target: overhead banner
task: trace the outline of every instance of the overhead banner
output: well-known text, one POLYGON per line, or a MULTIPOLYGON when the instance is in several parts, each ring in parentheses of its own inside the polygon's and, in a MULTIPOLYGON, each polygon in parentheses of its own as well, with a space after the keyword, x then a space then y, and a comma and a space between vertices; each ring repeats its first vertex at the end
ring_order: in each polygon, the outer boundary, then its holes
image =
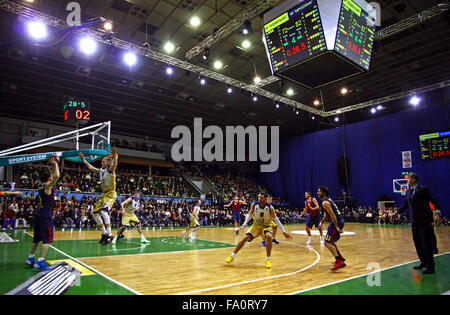
POLYGON ((403 151, 402 154, 402 162, 403 168, 412 168, 412 158, 411 151, 403 151))

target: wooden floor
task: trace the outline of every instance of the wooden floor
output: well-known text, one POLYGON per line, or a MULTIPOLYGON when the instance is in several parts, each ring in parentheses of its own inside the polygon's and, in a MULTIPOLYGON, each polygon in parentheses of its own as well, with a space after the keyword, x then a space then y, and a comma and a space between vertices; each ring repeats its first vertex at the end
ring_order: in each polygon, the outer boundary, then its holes
MULTIPOLYGON (((231 254, 233 248, 215 248, 211 249, 112 256, 78 258, 78 260, 136 291, 143 294, 229 294, 233 295, 246 294, 288 294, 332 283, 368 273, 373 270, 367 270, 369 263, 379 263, 381 270, 418 259, 413 245, 410 228, 401 227, 397 228, 360 224, 346 224, 345 231, 357 234, 342 236, 337 244, 342 254, 346 259, 347 267, 334 272, 330 271, 334 259, 326 248, 318 242, 318 236, 314 237, 315 243, 309 246, 305 245, 308 236, 295 234, 293 241, 285 241, 280 233, 277 238, 281 243, 273 246, 272 259, 272 269, 266 270, 264 265, 266 254, 260 238, 246 245, 231 264, 225 263, 225 259, 231 254)), ((234 232, 228 228, 203 228, 197 234, 197 239, 234 244, 243 236, 236 237, 234 232)), ((66 232, 55 232, 55 240, 86 239, 97 239, 100 231, 87 231, 79 233, 70 233, 66 232)), ((438 227, 436 231, 440 253, 450 252, 450 227, 438 227)), ((181 236, 181 230, 158 230, 145 232, 147 238, 173 236, 181 236)), ((288 226, 287 231, 304 231, 304 225, 288 226)), ((126 237, 138 237, 137 231, 129 231, 126 237)))

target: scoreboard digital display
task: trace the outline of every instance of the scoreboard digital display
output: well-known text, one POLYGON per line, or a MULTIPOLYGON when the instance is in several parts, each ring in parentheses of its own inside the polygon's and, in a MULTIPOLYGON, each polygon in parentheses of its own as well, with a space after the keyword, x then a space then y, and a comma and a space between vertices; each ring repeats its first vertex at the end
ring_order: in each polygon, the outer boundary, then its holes
POLYGON ((366 70, 369 70, 372 50, 376 26, 376 20, 352 0, 343 0, 341 8, 335 45, 335 51, 349 59, 366 70))
POLYGON ((450 157, 450 149, 449 145, 450 137, 450 131, 446 131, 444 132, 440 132, 431 134, 421 135, 419 136, 421 149, 421 154, 422 160, 432 160, 441 158, 450 157))
POLYGON ((317 2, 317 0, 309 0, 301 3, 274 19, 264 25, 264 34, 269 54, 269 56, 273 72, 276 73, 290 66, 300 62, 318 54, 328 49, 327 48, 317 2))
POLYGON ((72 98, 68 97, 66 100, 63 107, 64 115, 64 121, 76 121, 80 122, 85 123, 89 122, 91 118, 91 112, 90 105, 89 101, 80 99, 72 98))

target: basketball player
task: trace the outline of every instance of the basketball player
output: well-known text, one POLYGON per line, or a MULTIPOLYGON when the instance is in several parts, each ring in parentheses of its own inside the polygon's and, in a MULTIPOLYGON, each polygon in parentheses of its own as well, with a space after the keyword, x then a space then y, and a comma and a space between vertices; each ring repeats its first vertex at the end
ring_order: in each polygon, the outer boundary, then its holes
POLYGON ((251 242, 255 238, 259 236, 264 238, 266 242, 266 253, 267 255, 265 263, 265 268, 271 268, 271 263, 270 258, 272 246, 272 231, 270 227, 270 224, 273 220, 279 228, 280 228, 287 240, 291 240, 292 236, 286 232, 283 226, 277 217, 274 208, 267 203, 267 197, 265 193, 261 192, 258 196, 258 202, 251 205, 250 212, 246 217, 244 224, 239 229, 245 228, 253 216, 254 222, 245 236, 236 246, 232 254, 225 261, 230 264, 234 259, 235 255, 240 251, 247 242, 251 242))
POLYGON ((199 218, 199 213, 208 213, 211 211, 207 210, 202 210, 201 207, 201 201, 199 200, 192 210, 190 220, 190 226, 185 230, 181 233, 184 235, 191 229, 193 229, 189 236, 190 240, 195 238, 195 233, 200 229, 199 218))
MULTIPOLYGON (((273 221, 272 221, 270 226, 272 230, 273 234, 273 240, 272 238, 273 243, 278 244, 279 244, 279 240, 278 242, 275 237, 276 237, 277 231, 278 229, 276 223, 273 221)), ((271 206, 273 201, 272 196, 267 196, 267 203, 271 206)), ((261 244, 263 245, 261 246, 266 246, 266 243, 264 239, 261 244)), ((276 211, 275 209, 275 213, 276 215, 276 211)))
POLYGON ((126 228, 131 226, 131 224, 137 225, 140 236, 140 241, 144 243, 149 243, 149 241, 144 237, 141 224, 134 211, 138 211, 140 208, 140 192, 135 192, 133 196, 127 199, 121 203, 121 209, 122 217, 121 226, 117 232, 116 236, 114 238, 111 243, 116 245, 117 240, 124 237, 122 233, 126 228))
POLYGON ((100 229, 102 230, 102 236, 99 243, 106 246, 112 238, 109 212, 115 202, 117 197, 116 186, 116 176, 115 172, 118 164, 118 158, 117 149, 114 145, 111 152, 111 155, 102 159, 100 169, 93 167, 90 163, 86 161, 82 153, 79 154, 82 161, 91 172, 99 172, 101 184, 102 193, 92 213, 95 221, 100 229))
POLYGON ((333 271, 346 266, 345 262, 344 264, 345 259, 340 253, 335 243, 340 239, 340 233, 342 233, 342 230, 345 223, 342 215, 335 203, 329 198, 329 191, 327 187, 323 186, 319 186, 318 191, 318 196, 322 201, 322 206, 325 212, 324 218, 319 222, 319 228, 321 228, 324 221, 331 218, 331 222, 327 230, 327 234, 325 240, 325 245, 335 258, 336 260, 334 266, 330 269, 333 271))
POLYGON ((50 170, 46 169, 40 172, 39 177, 43 185, 39 188, 37 198, 39 204, 34 215, 34 228, 33 243, 30 255, 29 256, 25 263, 31 267, 41 270, 46 271, 50 270, 45 261, 45 257, 53 240, 53 231, 54 225, 53 225, 54 195, 54 186, 60 177, 60 173, 56 156, 53 155, 49 157, 49 163, 52 165, 50 170), (38 247, 42 241, 40 257, 36 263, 35 259, 35 253, 38 247))
POLYGON ((311 196, 310 192, 305 192, 305 198, 306 198, 304 211, 302 212, 300 216, 306 215, 308 211, 308 218, 306 224, 306 231, 309 237, 306 244, 308 245, 314 242, 311 235, 311 229, 314 225, 319 230, 320 236, 320 243, 323 244, 324 242, 323 237, 323 233, 321 227, 319 227, 320 219, 320 208, 316 199, 311 196))
POLYGON ((244 197, 243 198, 241 201, 237 195, 235 195, 234 200, 229 203, 229 204, 223 206, 227 208, 231 206, 232 208, 234 224, 237 236, 239 234, 240 218, 240 206, 246 204, 246 201, 244 197))

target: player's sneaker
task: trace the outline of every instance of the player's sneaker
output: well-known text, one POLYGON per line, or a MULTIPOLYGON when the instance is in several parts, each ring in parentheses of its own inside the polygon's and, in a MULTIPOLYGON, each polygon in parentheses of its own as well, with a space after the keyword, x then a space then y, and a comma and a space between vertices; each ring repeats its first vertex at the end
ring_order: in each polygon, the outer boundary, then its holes
POLYGON ((332 271, 345 267, 346 265, 343 260, 336 260, 335 264, 331 269, 332 271))
POLYGON ((105 237, 102 243, 100 244, 105 245, 106 245, 110 243, 114 237, 111 235, 105 235, 105 237))
POLYGON ((143 243, 149 243, 151 242, 144 237, 141 237, 141 238, 140 242, 143 243))
POLYGON ((118 239, 121 239, 125 237, 123 234, 119 234, 118 237, 118 239))
POLYGON ((305 243, 308 245, 313 243, 313 241, 312 237, 309 237, 307 242, 305 243))
POLYGON ((271 261, 267 259, 265 262, 265 266, 268 270, 269 269, 272 267, 271 261))
POLYGON ((279 244, 279 240, 278 242, 274 237, 273 241, 275 244, 279 244))
POLYGON ((38 261, 32 266, 36 269, 38 269, 40 270, 47 271, 51 269, 49 268, 44 260, 40 260, 42 261, 38 261))
POLYGON ((105 239, 106 236, 107 238, 107 234, 102 234, 102 236, 99 242, 99 244, 103 244, 103 243, 105 239))
POLYGON ((182 231, 181 234, 184 236, 182 237, 186 237, 186 231, 182 231))
POLYGON ((233 256, 229 256, 225 261, 228 263, 231 263, 234 259, 234 257, 233 256))
POLYGON ((264 239, 261 244, 261 245, 265 247, 266 245, 266 243, 264 239))
POLYGON ((239 229, 237 228, 235 228, 236 236, 239 235, 239 229))
POLYGON ((117 235, 116 238, 115 236, 111 242, 111 244, 116 245, 117 239, 117 235))
POLYGON ((33 267, 35 263, 35 259, 34 257, 30 258, 30 257, 26 260, 25 264, 30 265, 28 266, 33 267))

